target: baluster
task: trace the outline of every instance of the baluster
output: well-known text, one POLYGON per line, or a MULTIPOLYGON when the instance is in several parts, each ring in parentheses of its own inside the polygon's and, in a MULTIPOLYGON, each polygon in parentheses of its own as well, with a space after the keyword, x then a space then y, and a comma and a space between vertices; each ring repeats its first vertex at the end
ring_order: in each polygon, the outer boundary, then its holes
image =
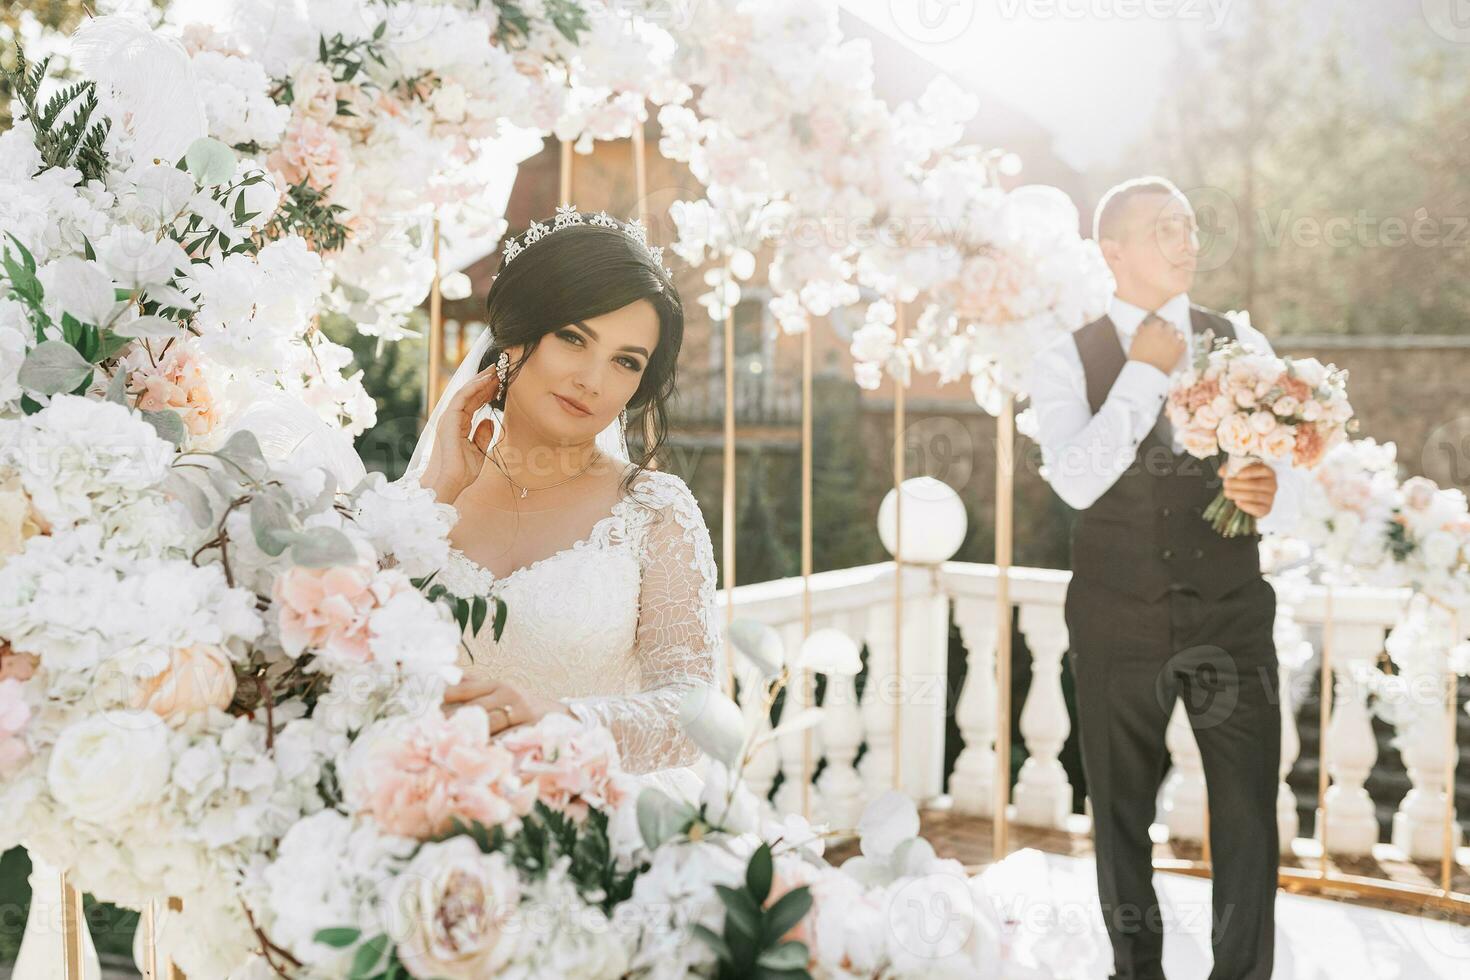
POLYGON ((869 653, 866 678, 860 708, 867 748, 858 767, 864 786, 866 799, 873 799, 893 786, 893 745, 894 723, 893 699, 897 696, 896 679, 893 674, 894 608, 891 603, 874 604, 868 609, 864 629, 869 653))
POLYGON ((1305 593, 1305 580, 1296 576, 1280 576, 1271 581, 1277 596, 1277 610, 1273 628, 1273 636, 1278 662, 1278 691, 1281 722, 1281 752, 1277 800, 1278 836, 1282 855, 1293 854, 1293 843, 1300 830, 1296 797, 1287 780, 1300 754, 1301 744, 1291 696, 1293 676, 1311 661, 1312 649, 1295 617, 1295 609, 1305 593))
POLYGON ((1068 634, 1061 606, 1031 604, 1022 606, 1020 624, 1033 658, 1031 686, 1020 718, 1020 728, 1029 756, 1020 769, 1014 792, 1016 823, 1057 828, 1064 827, 1072 806, 1072 790, 1059 756, 1071 729, 1061 682, 1061 659, 1068 646, 1068 634))
MULTIPOLYGON (((1405 719, 1398 729, 1398 744, 1411 786, 1394 815, 1391 832, 1392 844, 1412 860, 1439 859, 1445 851, 1444 828, 1447 753, 1451 748, 1444 705, 1451 649, 1454 645, 1448 616, 1438 608, 1420 609, 1427 618, 1425 634, 1419 636, 1413 664, 1400 664, 1407 703, 1399 713, 1405 719)), ((1452 846, 1458 847, 1463 836, 1457 822, 1453 828, 1452 846)))
MULTIPOLYGON (((778 813, 803 813, 802 777, 809 780, 819 755, 818 746, 814 743, 809 761, 811 769, 804 772, 805 737, 815 732, 807 730, 778 738, 778 749, 783 782, 776 792, 774 803, 778 813)), ((793 719, 814 702, 810 672, 793 672, 785 690, 781 721, 793 719)), ((802 624, 798 621, 779 627, 788 663, 800 651, 803 638, 802 624)), ((814 793, 808 791, 808 809, 814 798, 814 793)))
MULTIPOLYGON (((854 765, 863 736, 863 717, 858 706, 853 675, 827 675, 822 706, 823 716, 819 726, 826 764, 818 781, 822 817, 837 829, 855 828, 864 806, 864 786, 854 765)), ((861 644, 861 633, 854 630, 853 617, 844 616, 833 625, 841 629, 861 644)))
POLYGON ((994 602, 967 596, 955 600, 955 620, 967 651, 967 673, 956 707, 956 720, 964 743, 949 780, 949 790, 956 812, 986 816, 993 815, 996 764, 994 750, 997 735, 996 718, 994 602))
POLYGON ((1376 668, 1372 666, 1382 645, 1381 627, 1371 624, 1334 623, 1332 652, 1335 694, 1328 731, 1324 735, 1324 753, 1331 781, 1326 796, 1328 846, 1331 853, 1358 856, 1369 854, 1379 835, 1374 805, 1364 785, 1377 757, 1377 746, 1367 705, 1368 689, 1365 673, 1376 668))
POLYGON ((1206 784, 1201 756, 1182 698, 1177 698, 1166 731, 1166 746, 1172 761, 1171 771, 1162 788, 1160 808, 1162 821, 1168 827, 1171 839, 1203 841, 1207 803, 1206 784))

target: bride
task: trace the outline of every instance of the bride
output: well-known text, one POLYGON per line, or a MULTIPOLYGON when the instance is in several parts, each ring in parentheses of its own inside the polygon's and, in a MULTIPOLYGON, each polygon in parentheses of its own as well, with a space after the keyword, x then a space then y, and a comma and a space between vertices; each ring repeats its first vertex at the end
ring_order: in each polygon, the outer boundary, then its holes
POLYGON ((465 677, 445 694, 449 711, 471 703, 485 708, 494 732, 560 712, 610 728, 627 769, 683 795, 697 792, 699 752, 677 718, 681 697, 692 687, 719 683, 724 671, 715 603, 715 568, 710 537, 695 497, 678 476, 647 468, 664 439, 683 329, 683 308, 670 275, 640 225, 580 213, 561 207, 552 226, 534 222, 522 240, 510 240, 488 297, 487 326, 434 409, 406 473, 458 510, 449 564, 438 581, 460 596, 497 596, 507 604, 507 617, 498 642, 490 629, 465 633, 460 662, 465 677), (630 413, 643 422, 647 445, 638 460, 630 460, 625 437, 630 413))

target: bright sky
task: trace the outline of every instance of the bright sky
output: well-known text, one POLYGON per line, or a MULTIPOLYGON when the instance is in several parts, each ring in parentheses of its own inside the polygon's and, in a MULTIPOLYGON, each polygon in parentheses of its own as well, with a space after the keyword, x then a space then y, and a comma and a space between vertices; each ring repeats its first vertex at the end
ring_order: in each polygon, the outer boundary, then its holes
POLYGON ((979 92, 989 92, 1027 113, 1055 133, 1057 153, 1078 169, 1110 162, 1138 137, 1148 121, 1175 51, 1209 31, 1229 26, 1230 6, 1247 0, 841 0, 844 7, 942 67, 973 82, 979 92))

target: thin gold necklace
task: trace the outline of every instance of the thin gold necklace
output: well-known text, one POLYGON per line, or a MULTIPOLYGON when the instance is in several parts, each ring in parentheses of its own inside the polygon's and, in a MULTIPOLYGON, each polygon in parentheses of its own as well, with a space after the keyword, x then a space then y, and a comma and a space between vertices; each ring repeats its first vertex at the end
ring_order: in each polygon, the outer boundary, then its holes
POLYGON ((575 474, 561 481, 544 487, 530 488, 520 485, 507 472, 498 459, 492 456, 492 461, 513 487, 520 490, 520 498, 525 499, 529 492, 547 490, 563 485, 583 475, 596 461, 601 453, 595 449, 587 464, 575 474))

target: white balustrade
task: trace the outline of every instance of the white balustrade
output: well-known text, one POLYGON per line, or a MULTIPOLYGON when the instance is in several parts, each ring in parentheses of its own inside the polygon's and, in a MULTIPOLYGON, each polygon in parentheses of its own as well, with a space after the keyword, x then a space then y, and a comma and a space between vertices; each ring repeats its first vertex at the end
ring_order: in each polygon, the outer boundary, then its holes
POLYGON ((996 766, 995 757, 997 700, 995 666, 995 602, 991 599, 964 596, 955 598, 954 616, 967 652, 967 672, 956 707, 956 720, 964 744, 950 777, 949 789, 955 811, 988 817, 993 815, 996 766))
POLYGON ((1161 821, 1168 828, 1171 839, 1199 842, 1204 838, 1205 816, 1208 806, 1206 786, 1202 759, 1183 698, 1176 698, 1166 730, 1165 741, 1172 763, 1170 771, 1160 790, 1158 807, 1161 821))
POLYGON ((1068 636, 1062 606, 1054 604, 1026 603, 1021 607, 1020 626, 1033 659, 1030 688, 1020 716, 1020 730, 1029 755, 1018 774, 1014 792, 1015 818, 1019 824, 1063 829, 1072 809, 1072 788, 1059 757, 1071 729, 1061 682, 1062 658, 1068 649, 1068 636))

